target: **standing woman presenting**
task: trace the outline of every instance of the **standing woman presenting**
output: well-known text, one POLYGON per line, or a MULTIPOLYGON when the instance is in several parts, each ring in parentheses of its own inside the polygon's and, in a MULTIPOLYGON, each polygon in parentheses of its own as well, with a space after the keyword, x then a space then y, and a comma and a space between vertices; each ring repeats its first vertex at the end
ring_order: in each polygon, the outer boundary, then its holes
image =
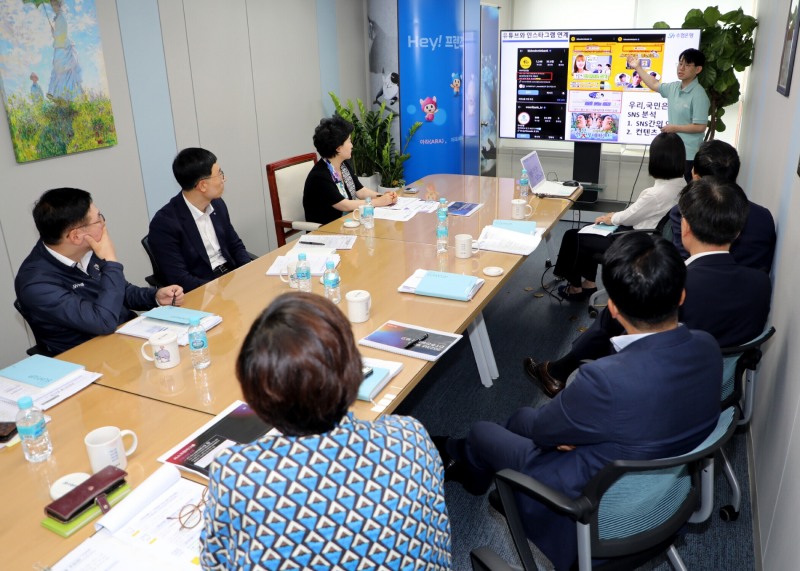
POLYGON ((309 173, 305 182, 303 200, 306 221, 324 224, 331 222, 364 204, 367 197, 371 197, 373 206, 388 206, 396 202, 397 196, 395 192, 389 192, 380 196, 376 191, 364 187, 359 180, 350 161, 353 146, 349 136, 354 128, 352 124, 335 114, 332 118, 323 118, 314 131, 313 143, 322 160, 318 161, 309 173))

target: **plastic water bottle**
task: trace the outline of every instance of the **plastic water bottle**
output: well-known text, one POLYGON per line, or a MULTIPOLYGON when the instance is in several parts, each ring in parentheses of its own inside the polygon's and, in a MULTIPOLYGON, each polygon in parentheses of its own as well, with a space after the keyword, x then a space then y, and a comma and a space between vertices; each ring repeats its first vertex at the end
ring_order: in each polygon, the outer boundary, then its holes
POLYGON ((188 330, 188 338, 192 364, 195 369, 204 369, 210 365, 211 361, 206 331, 201 325, 199 317, 190 319, 190 326, 188 330))
POLYGON ((311 269, 305 253, 302 252, 298 254, 298 262, 296 268, 296 276, 299 291, 306 292, 311 292, 312 289, 311 284, 311 269))
POLYGON ((328 260, 326 263, 326 269, 323 278, 325 297, 335 304, 341 303, 340 277, 333 260, 328 260))
POLYGON ((437 218, 438 218, 436 234, 437 240, 437 253, 446 253, 448 248, 448 236, 447 215, 440 210, 437 214, 437 218))
POLYGON ((374 227, 374 208, 371 197, 366 197, 366 203, 364 206, 361 217, 361 221, 365 229, 370 229, 374 227))
POLYGON ((443 214, 445 221, 445 225, 449 224, 448 223, 448 218, 449 212, 448 210, 447 199, 443 197, 439 199, 439 206, 437 210, 437 215, 443 214))
POLYGON ((526 169, 522 167, 520 182, 520 190, 519 197, 523 199, 527 199, 530 193, 530 188, 528 175, 526 169))
POLYGON ((29 462, 36 463, 48 460, 52 453, 52 445, 47 428, 43 412, 39 409, 33 406, 33 399, 29 396, 25 396, 18 399, 19 412, 16 417, 16 423, 24 455, 29 462))

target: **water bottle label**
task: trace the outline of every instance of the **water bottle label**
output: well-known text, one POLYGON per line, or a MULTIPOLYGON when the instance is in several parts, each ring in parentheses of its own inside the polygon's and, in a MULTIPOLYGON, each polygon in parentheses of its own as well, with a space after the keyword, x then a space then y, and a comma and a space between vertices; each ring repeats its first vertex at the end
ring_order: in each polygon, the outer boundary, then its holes
POLYGON ((325 282, 325 286, 331 288, 339 287, 340 280, 338 276, 334 276, 332 277, 326 277, 324 281, 325 282))
POLYGON ((207 336, 203 333, 193 333, 190 337, 190 350, 199 350, 203 349, 207 347, 207 336))
POLYGON ((32 425, 26 426, 17 426, 18 432, 21 438, 37 438, 41 436, 46 430, 46 425, 43 417, 40 421, 32 425))
POLYGON ((448 236, 448 229, 445 227, 440 227, 438 228, 437 229, 437 238, 447 238, 448 236))
POLYGON ((370 217, 374 216, 374 207, 372 206, 365 206, 363 210, 364 217, 365 216, 370 217))
POLYGON ((310 269, 308 268, 297 268, 296 271, 296 278, 299 280, 310 280, 310 269))

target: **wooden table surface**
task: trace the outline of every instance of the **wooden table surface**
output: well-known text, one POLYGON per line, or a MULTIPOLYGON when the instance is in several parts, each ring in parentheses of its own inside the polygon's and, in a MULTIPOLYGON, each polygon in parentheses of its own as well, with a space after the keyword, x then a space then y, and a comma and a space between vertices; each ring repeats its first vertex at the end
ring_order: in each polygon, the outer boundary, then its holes
MULTIPOLYGON (((276 276, 265 276, 266 271, 277 256, 290 250, 293 244, 288 245, 187 294, 185 306, 215 313, 223 317, 222 323, 208 332, 212 363, 206 370, 196 371, 192 368, 188 347, 180 347, 181 363, 173 369, 160 370, 140 355, 143 339, 117 334, 99 337, 62 354, 64 360, 83 364, 89 370, 103 374, 96 384, 200 411, 217 414, 242 394, 234 373, 236 359, 242 341, 253 321, 274 297, 293 290, 276 276)), ((451 253, 438 256, 434 245, 402 242, 361 236, 357 239, 352 250, 340 250, 341 261, 339 268, 342 281, 342 297, 349 290, 364 289, 372 294, 372 308, 368 322, 352 325, 355 339, 363 338, 389 319, 461 334, 523 260, 521 256, 491 252, 481 252, 470 259, 458 259, 451 253), (399 293, 396 288, 418 268, 482 276, 486 281, 473 300, 467 302, 453 301, 399 293), (504 275, 497 277, 485 277, 481 270, 488 265, 504 268, 504 275)), ((353 409, 358 417, 371 420, 384 412, 390 412, 431 367, 432 363, 366 347, 359 347, 365 356, 404 362, 404 369, 382 392, 397 397, 386 410, 378 410, 370 403, 358 401, 353 409)), ((322 295, 323 287, 315 276, 312 280, 312 291, 322 295)), ((339 307, 346 311, 344 298, 339 307)))
MULTIPOLYGON (((42 569, 58 560, 93 532, 91 524, 66 540, 40 526, 51 483, 67 473, 91 471, 82 438, 93 428, 110 425, 135 431, 139 439, 138 450, 128 459, 128 482, 135 487, 159 467, 155 459, 242 395, 233 371, 242 340, 254 320, 276 295, 292 290, 277 277, 264 275, 277 256, 286 254, 294 245, 289 244, 187 294, 184 306, 220 314, 224 321, 208 333, 213 364, 202 372, 192 370, 188 347, 181 348, 181 364, 173 369, 159 370, 141 356, 142 339, 116 334, 98 337, 61 355, 61 359, 78 363, 103 375, 96 383, 47 411, 53 421, 48 425, 55 450, 50 461, 34 465, 25 461, 19 445, 0 450, 0 470, 5 484, 0 492, 5 524, 0 531, 3 569, 42 569)), ((354 289, 365 289, 373 295, 370 320, 353 326, 354 337, 359 340, 390 319, 445 331, 463 333, 524 259, 520 256, 483 251, 468 259, 455 259, 451 238, 460 232, 478 236, 482 228, 497 218, 510 218, 510 200, 515 197, 514 179, 451 175, 433 175, 416 182, 421 198, 483 202, 482 208, 470 217, 450 217, 451 248, 447 255, 435 253, 435 215, 419 214, 406 224, 377 220, 373 231, 344 229, 340 219, 319 229, 321 233, 355 233, 358 237, 353 249, 339 251, 343 294, 354 289), (397 293, 398 286, 418 268, 481 276, 487 281, 470 303, 397 293), (485 277, 481 270, 488 266, 499 266, 505 271, 500 277, 485 277)), ((389 383, 376 400, 396 395, 382 408, 358 400, 352 409, 359 418, 372 419, 394 410, 434 363, 360 346, 364 356, 403 362, 405 368, 389 383)), ((548 230, 572 204, 566 199, 530 199, 534 212, 530 218, 548 230)), ((322 294, 323 286, 312 277, 312 291, 322 294)), ((346 311, 344 298, 340 307, 346 311)))
POLYGON ((44 506, 50 503, 49 488, 59 477, 76 472, 92 473, 83 439, 86 434, 95 428, 111 425, 135 431, 138 438, 138 448, 128 459, 127 482, 134 488, 158 468, 157 458, 210 419, 210 415, 100 386, 92 385, 46 412, 52 419, 48 426, 54 452, 48 461, 34 464, 25 460, 20 444, 0 449, 0 468, 3 484, 0 488, 0 496, 4 525, 0 526, 1 569, 10 570, 44 569, 65 555, 94 532, 93 521, 69 538, 64 538, 42 527, 40 522, 44 517, 44 506))
MULTIPOLYGON (((411 186, 418 188, 419 192, 413 196, 401 192, 400 196, 415 197, 425 200, 438 201, 442 196, 449 201, 463 201, 484 204, 470 216, 450 216, 448 220, 451 249, 455 234, 470 234, 476 239, 485 226, 492 224, 495 219, 511 219, 511 200, 518 197, 514 179, 451 174, 425 176, 411 186)), ((374 237, 413 243, 436 244, 436 217, 434 213, 419 213, 407 222, 396 222, 384 220, 375 220, 374 237)), ((572 205, 571 200, 577 199, 583 191, 577 187, 569 198, 540 198, 532 195, 528 201, 534 212, 525 219, 537 222, 537 228, 545 228, 545 237, 553 226, 572 205)), ((361 227, 351 229, 343 226, 344 217, 322 227, 319 231, 344 234, 363 235, 366 231, 361 227)))

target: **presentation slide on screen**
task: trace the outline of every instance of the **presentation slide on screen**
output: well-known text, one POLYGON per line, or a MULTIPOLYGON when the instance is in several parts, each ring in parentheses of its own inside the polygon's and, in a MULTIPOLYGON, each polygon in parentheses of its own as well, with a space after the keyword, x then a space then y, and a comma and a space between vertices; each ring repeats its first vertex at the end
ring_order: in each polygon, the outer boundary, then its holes
POLYGON ((636 144, 648 144, 667 122, 667 101, 647 87, 637 72, 628 66, 627 59, 632 53, 639 57, 643 70, 657 80, 665 82, 677 81, 677 64, 681 51, 699 46, 700 30, 543 30, 501 31, 499 130, 502 138, 601 142, 636 144))

